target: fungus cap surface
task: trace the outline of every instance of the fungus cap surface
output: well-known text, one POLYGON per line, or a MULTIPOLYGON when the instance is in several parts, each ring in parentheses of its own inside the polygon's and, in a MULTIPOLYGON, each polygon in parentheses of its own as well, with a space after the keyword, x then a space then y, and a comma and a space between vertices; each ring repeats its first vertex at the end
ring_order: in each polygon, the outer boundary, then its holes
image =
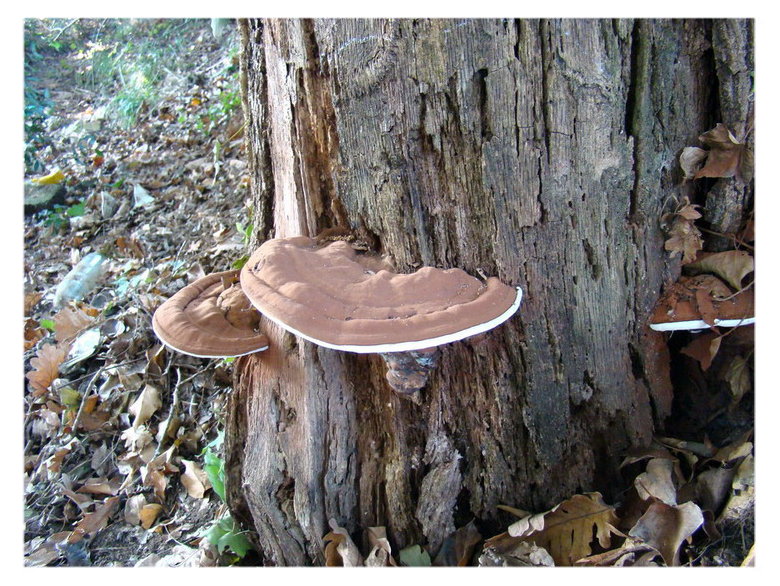
POLYGON ((234 281, 240 273, 236 270, 211 274, 197 280, 179 291, 161 305, 154 313, 152 323, 154 332, 163 343, 176 351, 198 357, 208 358, 238 356, 268 349, 268 340, 266 336, 257 332, 248 324, 246 319, 237 319, 228 314, 233 311, 237 316, 246 311, 256 312, 245 297, 232 287, 226 288, 224 283, 234 281), (241 307, 241 298, 245 307, 241 307))
POLYGON ((399 274, 377 268, 376 256, 357 254, 347 242, 339 241, 319 247, 314 239, 303 237, 268 240, 252 255, 241 271, 241 284, 246 295, 262 314, 292 333, 325 347, 360 353, 409 351, 441 345, 486 331, 507 320, 518 309, 522 296, 521 290, 504 284, 494 277, 482 282, 459 269, 441 269, 425 267, 411 274, 399 274))

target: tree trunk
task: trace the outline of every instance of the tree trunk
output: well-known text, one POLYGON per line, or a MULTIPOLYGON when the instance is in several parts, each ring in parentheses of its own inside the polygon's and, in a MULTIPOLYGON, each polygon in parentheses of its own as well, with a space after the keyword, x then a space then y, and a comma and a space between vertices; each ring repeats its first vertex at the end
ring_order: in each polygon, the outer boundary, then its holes
POLYGON ((486 535, 502 530, 499 503, 540 511, 577 492, 599 490, 613 503, 621 486, 618 465, 628 449, 648 442, 670 412, 672 399, 666 338, 648 329, 646 321, 664 285, 679 276, 679 260, 666 257, 659 220, 680 194, 679 151, 720 120, 719 73, 749 50, 752 22, 590 20, 255 20, 241 22, 243 76, 257 243, 272 237, 313 236, 330 227, 346 227, 373 251, 391 257, 400 273, 427 265, 495 276, 525 292, 519 313, 496 330, 445 346, 418 405, 395 394, 385 380, 385 364, 379 356, 336 352, 304 341, 263 320, 271 350, 239 360, 227 423, 228 501, 234 513, 255 530, 264 563, 282 565, 320 564, 330 519, 357 535, 368 526, 385 526, 394 549, 424 543, 434 555, 449 534, 475 517, 486 535), (718 53, 731 28, 740 40, 718 53))

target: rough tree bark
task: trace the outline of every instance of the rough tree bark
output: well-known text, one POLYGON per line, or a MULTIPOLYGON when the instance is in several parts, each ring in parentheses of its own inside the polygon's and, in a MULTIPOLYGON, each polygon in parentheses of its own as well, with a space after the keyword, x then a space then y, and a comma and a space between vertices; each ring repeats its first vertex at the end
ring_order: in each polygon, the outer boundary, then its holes
MULTIPOLYGON (((266 321, 271 351, 240 359, 227 422, 228 501, 234 513, 256 531, 264 563, 283 565, 322 564, 322 539, 331 518, 357 535, 368 526, 384 525, 395 548, 426 543, 434 554, 448 534, 475 517, 485 528, 498 530, 499 503, 540 511, 577 492, 599 490, 614 502, 619 463, 628 448, 648 442, 670 412, 672 397, 665 337, 648 329, 645 322, 663 286, 679 275, 679 261, 665 257, 659 219, 679 193, 678 153, 717 122, 746 124, 744 87, 731 88, 732 67, 748 75, 752 22, 592 20, 253 20, 241 22, 242 65, 257 244, 270 237, 312 236, 329 227, 346 227, 375 252, 390 256, 401 273, 428 265, 496 276, 526 293, 518 314, 495 331, 446 346, 418 405, 398 397, 386 384, 381 357, 340 353, 295 338, 266 321)), ((730 212, 739 223, 744 200, 738 200, 730 212)))

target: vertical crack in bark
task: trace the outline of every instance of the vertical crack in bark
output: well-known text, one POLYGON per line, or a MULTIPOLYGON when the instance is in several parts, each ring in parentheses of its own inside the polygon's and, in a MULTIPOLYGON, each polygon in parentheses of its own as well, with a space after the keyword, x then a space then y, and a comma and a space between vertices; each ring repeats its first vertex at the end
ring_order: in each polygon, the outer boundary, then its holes
POLYGON ((259 242, 271 237, 273 232, 274 200, 275 188, 271 160, 267 121, 268 109, 266 66, 263 39, 264 25, 262 21, 240 19, 239 24, 242 47, 240 55, 240 79, 242 94, 242 108, 246 127, 245 138, 249 160, 249 167, 253 172, 252 190, 254 194, 253 200, 261 203, 254 211, 253 223, 255 227, 250 245, 255 248, 259 242), (251 68, 260 73, 249 76, 248 72, 251 68))
POLYGON ((322 60, 313 20, 305 19, 301 21, 304 66, 296 72, 296 102, 293 106, 293 118, 297 141, 296 158, 300 152, 299 171, 302 191, 305 195, 308 224, 317 233, 325 229, 335 227, 349 227, 349 222, 342 204, 338 197, 333 172, 337 164, 338 142, 338 133, 327 61, 322 60))
POLYGON ((625 129, 627 136, 633 140, 634 184, 630 194, 629 211, 629 221, 633 223, 638 222, 638 202, 643 172, 642 165, 643 161, 640 150, 644 129, 643 119, 646 108, 646 93, 649 62, 649 55, 644 36, 651 34, 639 19, 634 23, 630 39, 630 65, 625 118, 625 129))
MULTIPOLYGON (((550 162, 550 153, 551 141, 550 134, 551 130, 550 107, 550 100, 548 82, 548 67, 550 58, 551 46, 551 41, 549 27, 549 23, 545 20, 539 20, 539 37, 541 49, 541 70, 540 74, 542 103, 543 131, 543 135, 548 166, 550 162)), ((544 216, 544 208, 542 208, 542 216, 544 216)))
POLYGON ((478 105, 480 117, 480 134, 483 142, 490 141, 493 136, 490 119, 490 114, 488 104, 488 97, 487 84, 486 80, 488 75, 488 68, 483 68, 475 71, 475 80, 478 90, 478 105))

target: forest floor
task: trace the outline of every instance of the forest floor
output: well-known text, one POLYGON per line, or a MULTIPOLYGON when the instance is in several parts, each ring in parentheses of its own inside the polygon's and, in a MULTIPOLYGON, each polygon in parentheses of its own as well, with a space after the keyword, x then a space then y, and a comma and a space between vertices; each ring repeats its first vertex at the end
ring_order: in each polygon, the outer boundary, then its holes
MULTIPOLYGON (((24 257, 24 519, 24 550, 26 566, 198 566, 259 563, 241 529, 234 524, 222 500, 221 419, 232 382, 231 359, 199 359, 166 350, 152 332, 151 314, 165 300, 195 278, 236 266, 246 255, 252 216, 240 94, 237 32, 231 23, 218 41, 208 21, 65 21, 27 23, 25 44, 26 114, 24 257), (60 303, 64 278, 90 253, 99 253, 105 260, 81 297, 60 303)), ((707 378, 699 360, 677 353, 674 370, 680 389, 673 420, 654 446, 626 457, 627 499, 618 507, 631 521, 619 547, 583 561, 592 565, 742 565, 753 546, 752 385, 745 361, 738 375, 732 365, 752 342, 752 332, 728 337, 707 378), (671 529, 662 515, 641 525, 633 505, 647 496, 678 516, 671 529), (703 519, 687 534, 683 525, 703 519), (738 379, 742 387, 737 398, 733 389, 738 379), (690 520, 688 502, 698 509, 690 520), (674 542, 674 552, 661 542, 674 542)), ((459 533, 469 545, 454 561, 484 565, 524 560, 512 534, 493 536, 481 556, 472 530, 459 533)), ((326 559, 335 562, 350 543, 332 533, 326 559)))

